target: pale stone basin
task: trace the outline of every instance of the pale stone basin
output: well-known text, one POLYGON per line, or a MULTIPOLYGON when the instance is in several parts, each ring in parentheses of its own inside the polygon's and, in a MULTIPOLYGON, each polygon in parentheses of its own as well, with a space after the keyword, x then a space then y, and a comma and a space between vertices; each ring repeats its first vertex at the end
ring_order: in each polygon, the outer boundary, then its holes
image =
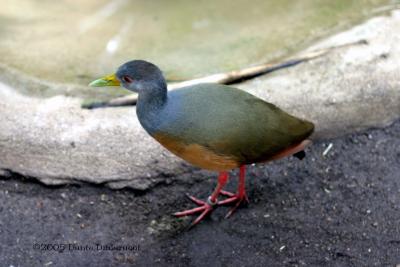
MULTIPOLYGON (((0 12, 0 60, 5 66, 12 67, 39 79, 51 82, 85 85, 94 77, 114 71, 117 66, 130 59, 137 58, 147 59, 159 65, 164 71, 169 79, 188 79, 239 68, 281 57, 304 48, 313 40, 363 19, 379 8, 392 4, 387 0, 340 0, 334 1, 304 0, 300 1, 282 0, 266 1, 262 0, 250 1, 207 1, 195 4, 189 1, 141 1, 111 0, 61 1, 3 0, 0 12)), ((67 95, 87 96, 86 88, 78 88, 68 89, 67 95)), ((125 93, 121 90, 110 92, 96 91, 97 95, 119 95, 125 93)), ((41 96, 40 89, 24 92, 41 96)), ((53 93, 66 93, 65 88, 51 87, 60 90, 53 93)))

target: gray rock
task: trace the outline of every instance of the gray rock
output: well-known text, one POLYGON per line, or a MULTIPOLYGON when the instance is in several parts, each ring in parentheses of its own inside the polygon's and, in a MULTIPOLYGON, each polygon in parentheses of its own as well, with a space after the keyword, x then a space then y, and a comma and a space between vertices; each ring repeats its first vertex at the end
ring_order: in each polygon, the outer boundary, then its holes
MULTIPOLYGON (((23 95, 4 83, 0 83, 0 170, 8 170, 36 178, 47 184, 59 184, 83 181, 106 184, 114 188, 127 187, 143 190, 167 179, 174 179, 172 175, 192 170, 189 166, 168 152, 146 134, 137 121, 134 107, 128 107, 88 110, 80 109, 82 99, 63 96, 55 96, 45 99, 23 95)), ((400 64, 396 61, 400 56, 400 11, 395 11, 391 16, 375 18, 346 32, 337 35, 314 46, 310 50, 333 46, 365 38, 369 44, 342 47, 321 58, 281 71, 269 76, 259 77, 237 86, 278 105, 294 114, 314 121, 317 125, 315 138, 339 136, 345 133, 370 127, 387 125, 400 115, 400 64)))
POLYGON ((133 188, 144 189, 156 182, 155 177, 163 173, 167 174, 177 172, 176 168, 182 169, 176 158, 172 157, 146 134, 140 125, 136 117, 135 108, 122 108, 87 110, 80 108, 81 99, 57 96, 46 99, 33 98, 16 93, 12 88, 0 83, 0 98, 7 101, 2 101, 0 105, 0 167, 29 176, 36 177, 47 184, 59 184, 77 181, 84 181, 98 183, 112 183, 115 187, 122 183, 126 186, 132 184, 133 188))

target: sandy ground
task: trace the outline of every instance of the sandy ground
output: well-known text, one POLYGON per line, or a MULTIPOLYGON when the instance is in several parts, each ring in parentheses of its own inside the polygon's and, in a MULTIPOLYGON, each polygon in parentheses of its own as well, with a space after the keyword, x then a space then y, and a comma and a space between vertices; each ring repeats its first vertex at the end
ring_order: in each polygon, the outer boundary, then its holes
MULTIPOLYGON (((127 190, 114 191, 105 187, 85 184, 56 187, 47 187, 28 178, 15 175, 0 178, 0 261, 2 266, 396 266, 400 261, 400 120, 391 126, 385 129, 374 129, 336 139, 319 141, 309 148, 305 159, 288 158, 269 164, 249 167, 248 176, 248 194, 251 204, 240 209, 230 219, 223 219, 229 207, 220 207, 206 220, 191 230, 186 229, 193 218, 175 219, 169 214, 194 205, 184 196, 185 191, 205 199, 216 184, 215 174, 193 169, 192 173, 181 176, 178 183, 161 184, 146 192, 127 190)), ((228 188, 234 189, 237 181, 235 171, 228 188)))

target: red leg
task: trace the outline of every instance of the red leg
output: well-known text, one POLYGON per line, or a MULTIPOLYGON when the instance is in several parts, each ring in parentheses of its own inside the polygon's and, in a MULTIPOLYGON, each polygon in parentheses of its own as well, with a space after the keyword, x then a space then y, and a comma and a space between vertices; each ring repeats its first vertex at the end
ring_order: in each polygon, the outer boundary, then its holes
POLYGON ((228 173, 226 172, 220 172, 218 179, 218 183, 215 189, 206 202, 198 199, 192 196, 187 195, 192 201, 196 203, 199 207, 188 210, 183 211, 174 213, 175 216, 180 217, 194 214, 200 212, 202 212, 201 213, 191 225, 191 227, 195 225, 201 221, 206 215, 210 213, 215 205, 219 203, 217 199, 223 187, 224 187, 228 180, 228 173))
POLYGON ((245 191, 245 165, 244 165, 240 167, 240 171, 238 187, 237 193, 235 194, 225 191, 221 191, 221 194, 230 197, 226 199, 218 202, 218 205, 221 205, 228 204, 236 202, 234 206, 228 213, 225 218, 226 218, 230 217, 240 204, 244 201, 248 203, 249 201, 245 191))

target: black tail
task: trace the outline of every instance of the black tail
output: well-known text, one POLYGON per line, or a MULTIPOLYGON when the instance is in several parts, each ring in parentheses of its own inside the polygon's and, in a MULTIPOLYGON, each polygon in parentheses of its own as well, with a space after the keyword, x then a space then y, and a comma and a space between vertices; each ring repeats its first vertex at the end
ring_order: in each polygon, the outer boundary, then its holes
POLYGON ((294 154, 293 155, 293 156, 301 160, 306 156, 306 154, 304 150, 298 152, 294 154))

